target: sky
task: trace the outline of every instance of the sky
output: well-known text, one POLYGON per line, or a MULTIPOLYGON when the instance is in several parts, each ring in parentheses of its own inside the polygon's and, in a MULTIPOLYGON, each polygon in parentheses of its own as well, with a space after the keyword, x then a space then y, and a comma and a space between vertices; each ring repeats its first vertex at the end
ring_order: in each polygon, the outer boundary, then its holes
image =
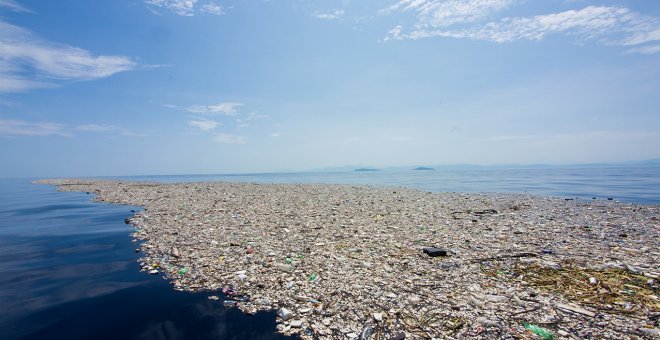
POLYGON ((623 0, 321 0, 115 0, 81 1, 0 0, 0 177, 93 176, 195 174, 296 171, 349 165, 381 167, 454 164, 561 164, 633 161, 660 158, 660 2, 623 0))

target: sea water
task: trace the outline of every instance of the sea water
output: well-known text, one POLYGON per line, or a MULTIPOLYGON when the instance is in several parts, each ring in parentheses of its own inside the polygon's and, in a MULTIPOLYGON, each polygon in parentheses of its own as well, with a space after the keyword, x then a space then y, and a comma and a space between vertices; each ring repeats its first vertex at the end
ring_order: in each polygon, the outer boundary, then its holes
MULTIPOLYGON (((78 338, 111 339, 142 338, 192 339, 264 339, 281 338, 275 331, 275 316, 273 312, 247 316, 235 309, 225 309, 221 302, 207 299, 213 292, 188 293, 175 291, 165 279, 140 272, 137 260, 141 254, 134 252, 139 245, 130 242, 132 227, 123 222, 140 208, 92 202, 93 196, 85 193, 57 192, 54 186, 31 184, 32 179, 1 179, 0 184, 0 339, 28 338, 37 339, 74 339, 78 338)), ((164 182, 219 181, 268 183, 330 183, 405 186, 427 191, 474 192, 520 192, 537 195, 546 195, 583 200, 608 199, 645 204, 660 204, 660 167, 654 166, 624 167, 574 167, 548 168, 409 170, 366 172, 317 172, 219 175, 121 177, 117 179, 164 182)))

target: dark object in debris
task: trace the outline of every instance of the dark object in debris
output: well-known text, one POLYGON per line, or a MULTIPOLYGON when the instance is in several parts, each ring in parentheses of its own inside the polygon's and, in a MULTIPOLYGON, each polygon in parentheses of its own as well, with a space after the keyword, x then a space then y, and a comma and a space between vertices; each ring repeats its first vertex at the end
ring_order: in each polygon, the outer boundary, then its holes
POLYGON ((425 248, 423 248, 423 252, 429 256, 431 257, 446 256, 447 256, 447 251, 439 248, 429 247, 425 248))
POLYGON ((366 326, 361 333, 359 337, 359 340, 366 340, 374 333, 374 329, 372 327, 368 326, 366 326))
POLYGON ((618 235, 620 236, 618 237, 625 238, 628 236, 626 233, 622 233, 618 235))
POLYGON ((575 199, 572 198, 565 198, 566 201, 571 201, 575 199))
POLYGON ((86 192, 87 195, 91 194, 89 193, 91 192, 86 192))
POLYGON ((125 224, 130 224, 130 220, 128 218, 124 220, 125 224))
POLYGON ((388 339, 390 340, 404 340, 405 338, 405 333, 401 332, 397 334, 396 334, 388 339))
POLYGON ((477 215, 494 214, 498 214, 498 211, 494 209, 486 209, 482 211, 474 211, 473 214, 477 215))
POLYGON ((555 252, 554 250, 550 249, 542 249, 542 253, 545 254, 554 254, 555 252))
POLYGON ((133 209, 129 210, 132 212, 130 213, 134 213, 137 212, 133 209))
POLYGON ((612 197, 608 197, 608 198, 606 199, 610 201, 614 199, 612 197))

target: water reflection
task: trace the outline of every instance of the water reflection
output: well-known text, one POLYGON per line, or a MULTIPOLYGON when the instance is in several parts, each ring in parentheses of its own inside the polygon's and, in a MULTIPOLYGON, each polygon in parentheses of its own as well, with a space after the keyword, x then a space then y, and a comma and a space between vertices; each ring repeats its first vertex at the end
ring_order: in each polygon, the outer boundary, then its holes
POLYGON ((226 310, 219 301, 208 301, 208 293, 192 293, 176 292, 164 279, 140 272, 136 261, 139 256, 132 251, 137 246, 130 241, 131 227, 122 223, 137 207, 92 203, 88 195, 77 193, 56 193, 52 186, 34 185, 24 180, 0 180, 0 307, 0 339, 75 339, 79 338, 112 339, 136 338, 141 339, 262 339, 285 338, 275 333, 275 313, 263 313, 250 317, 236 310, 226 310))

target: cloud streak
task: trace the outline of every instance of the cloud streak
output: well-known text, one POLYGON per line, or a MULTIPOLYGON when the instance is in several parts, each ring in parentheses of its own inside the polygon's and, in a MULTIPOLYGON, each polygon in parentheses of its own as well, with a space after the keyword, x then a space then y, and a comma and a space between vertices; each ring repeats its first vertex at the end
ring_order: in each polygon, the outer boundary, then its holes
POLYGON ((0 136, 7 137, 34 136, 49 136, 72 137, 78 132, 99 133, 115 133, 126 136, 137 136, 139 135, 123 127, 112 125, 88 124, 79 125, 72 127, 65 124, 50 122, 32 122, 16 119, 0 119, 0 136))
POLYGON ((196 119, 188 121, 188 123, 191 127, 204 131, 210 131, 215 129, 215 128, 220 124, 216 121, 205 119, 196 119))
POLYGON ((413 10, 417 12, 418 20, 417 25, 421 27, 434 27, 447 26, 457 24, 474 22, 506 8, 518 1, 512 0, 447 0, 443 1, 435 0, 403 0, 381 11, 378 13, 386 15, 398 11, 406 11, 413 10))
POLYGON ((0 136, 10 137, 23 136, 54 136, 71 137, 72 135, 67 129, 65 125, 51 122, 29 122, 22 120, 10 120, 0 119, 0 136))
POLYGON ((245 144, 248 140, 243 136, 225 133, 219 133, 215 134, 214 139, 216 142, 228 144, 245 144))
POLYGON ((235 116, 239 110, 237 108, 244 105, 243 103, 229 102, 222 102, 217 104, 211 105, 194 105, 186 107, 184 110, 188 112, 197 114, 214 115, 218 115, 235 116))
POLYGON ((33 13, 32 11, 13 0, 0 0, 0 8, 3 7, 7 8, 12 11, 17 12, 22 12, 33 13))
POLYGON ((344 10, 338 9, 326 12, 318 12, 312 15, 315 17, 319 19, 328 20, 335 20, 340 18, 345 14, 344 10))
POLYGON ((157 9, 167 10, 174 14, 181 16, 194 16, 196 12, 201 12, 220 16, 225 14, 223 7, 213 1, 209 1, 200 5, 199 5, 197 0, 144 0, 144 2, 153 13, 161 14, 157 9))
POLYGON ((660 41, 660 19, 635 12, 625 7, 607 6, 590 6, 578 9, 526 17, 504 17, 499 20, 481 23, 482 19, 521 2, 510 0, 457 0, 441 1, 405 0, 381 11, 382 15, 411 10, 417 11, 417 21, 412 25, 413 29, 407 32, 401 24, 391 29, 384 40, 420 39, 424 38, 437 37, 479 40, 501 43, 507 43, 522 40, 540 41, 553 34, 560 34, 573 37, 580 42, 594 40, 606 45, 633 47, 627 52, 652 54, 660 52, 657 46, 644 46, 642 45, 660 41))
POLYGON ((0 20, 0 92, 21 92, 37 88, 52 87, 63 81, 81 81, 98 79, 108 77, 114 74, 132 70, 137 68, 137 63, 128 57, 122 56, 104 55, 96 56, 86 50, 62 44, 54 43, 40 39, 27 30, 0 20))

